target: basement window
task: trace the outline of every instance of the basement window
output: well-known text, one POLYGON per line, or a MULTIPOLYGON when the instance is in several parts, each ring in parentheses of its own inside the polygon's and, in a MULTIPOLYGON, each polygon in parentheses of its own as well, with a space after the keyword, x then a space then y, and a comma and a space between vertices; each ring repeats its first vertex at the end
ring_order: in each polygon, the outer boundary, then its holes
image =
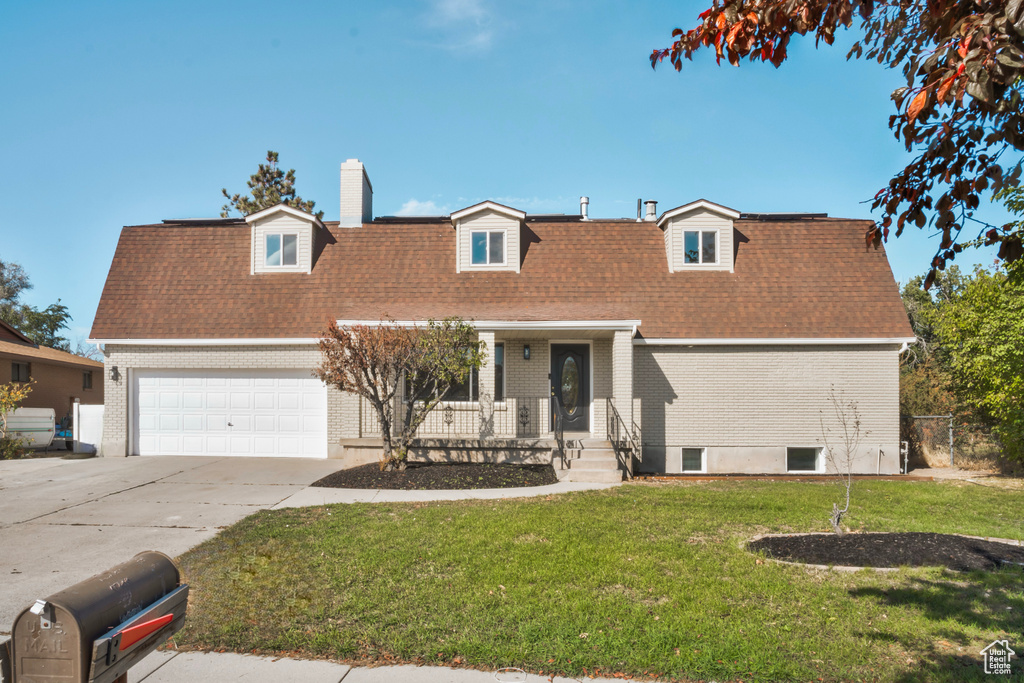
POLYGON ((265 239, 265 267, 288 267, 297 265, 297 234, 266 234, 265 239))
POLYGON ((706 449, 702 448, 685 448, 682 449, 682 460, 681 471, 685 473, 690 472, 706 472, 706 463, 705 459, 706 453, 706 449))
POLYGON ((471 251, 471 265, 505 265, 505 230, 496 231, 470 231, 471 251))
POLYGON ((787 450, 787 472, 820 472, 821 448, 815 447, 789 447, 787 450))
POLYGON ((717 243, 718 231, 712 230, 710 231, 684 231, 683 238, 684 264, 717 264, 717 243))

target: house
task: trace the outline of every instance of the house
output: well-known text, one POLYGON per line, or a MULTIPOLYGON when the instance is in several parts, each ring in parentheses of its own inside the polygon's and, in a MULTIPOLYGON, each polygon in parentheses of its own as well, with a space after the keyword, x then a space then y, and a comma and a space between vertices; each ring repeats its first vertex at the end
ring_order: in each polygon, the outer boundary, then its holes
POLYGON ((590 219, 584 197, 579 214, 534 215, 490 201, 437 217, 373 217, 370 179, 361 163, 351 159, 340 166, 340 222, 326 222, 282 204, 241 219, 189 219, 123 228, 90 336, 104 346, 107 365, 104 455, 217 454, 367 458, 379 450, 379 427, 369 406, 356 397, 326 388, 310 375, 320 356, 315 341, 328 322, 378 324, 386 316, 407 325, 454 315, 472 321, 491 360, 419 429, 420 455, 528 460, 559 455, 562 461, 613 453, 623 468, 646 471, 751 473, 824 472, 821 419, 832 385, 857 402, 867 437, 856 460, 857 472, 899 472, 898 367, 900 349, 914 338, 883 248, 864 245, 868 222, 809 215, 747 214, 700 199, 657 214, 654 201, 635 219, 590 219))
POLYGON ((2 382, 36 382, 31 392, 19 406, 30 408, 53 408, 57 421, 71 414, 73 405, 77 401, 83 404, 102 404, 104 398, 103 363, 36 344, 13 327, 0 320, 0 372, 10 372, 10 379, 3 378, 2 382))

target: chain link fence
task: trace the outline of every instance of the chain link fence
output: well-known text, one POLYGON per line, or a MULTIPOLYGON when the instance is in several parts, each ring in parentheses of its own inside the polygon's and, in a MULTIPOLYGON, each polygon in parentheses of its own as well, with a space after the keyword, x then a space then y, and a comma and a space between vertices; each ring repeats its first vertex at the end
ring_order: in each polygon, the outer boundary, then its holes
POLYGON ((910 466, 939 468, 952 466, 962 469, 999 469, 1004 464, 1001 459, 1002 449, 998 439, 988 425, 959 423, 952 415, 932 415, 918 416, 902 415, 901 420, 901 440, 908 442, 910 466))

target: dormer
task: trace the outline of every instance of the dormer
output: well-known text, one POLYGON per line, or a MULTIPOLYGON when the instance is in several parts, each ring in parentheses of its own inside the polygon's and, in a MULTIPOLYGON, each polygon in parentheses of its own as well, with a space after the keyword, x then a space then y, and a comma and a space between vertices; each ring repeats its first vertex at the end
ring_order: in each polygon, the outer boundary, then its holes
POLYGON ((734 255, 734 221, 740 217, 740 212, 705 200, 699 200, 665 212, 657 219, 657 224, 663 231, 669 272, 700 271, 733 271, 734 255))
POLYGON ((524 212, 490 201, 486 201, 452 213, 450 218, 456 233, 456 272, 477 271, 520 271, 520 254, 521 232, 526 216, 524 212))
POLYGON ((274 273, 311 273, 315 241, 320 230, 325 230, 323 223, 315 216, 282 203, 244 217, 251 229, 251 274, 274 273))

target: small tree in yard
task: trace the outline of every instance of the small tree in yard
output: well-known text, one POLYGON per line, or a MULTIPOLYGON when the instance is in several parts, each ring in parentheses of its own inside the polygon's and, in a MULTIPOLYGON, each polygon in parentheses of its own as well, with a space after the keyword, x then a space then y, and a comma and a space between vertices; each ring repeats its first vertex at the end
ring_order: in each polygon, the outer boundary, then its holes
POLYGON ((12 383, 0 385, 0 459, 10 459, 20 454, 23 444, 21 440, 8 438, 7 418, 9 414, 15 410, 31 391, 33 382, 23 383, 12 383))
POLYGON ((440 321, 430 321, 427 327, 402 327, 391 320, 378 326, 357 325, 341 327, 332 321, 319 342, 322 360, 313 373, 326 384, 367 399, 376 412, 383 441, 382 470, 404 470, 410 446, 417 430, 427 415, 443 398, 450 389, 462 383, 485 362, 485 348, 476 339, 472 326, 459 318, 450 317, 440 321))
POLYGON ((843 535, 841 521, 849 512, 854 462, 862 441, 870 433, 863 429, 858 405, 856 401, 847 397, 833 385, 829 389, 827 397, 828 407, 820 412, 820 421, 826 461, 826 471, 834 474, 845 490, 845 505, 841 509, 837 503, 833 503, 833 509, 829 519, 831 526, 837 535, 843 535), (832 426, 826 426, 826 413, 834 414, 834 422, 832 426))

